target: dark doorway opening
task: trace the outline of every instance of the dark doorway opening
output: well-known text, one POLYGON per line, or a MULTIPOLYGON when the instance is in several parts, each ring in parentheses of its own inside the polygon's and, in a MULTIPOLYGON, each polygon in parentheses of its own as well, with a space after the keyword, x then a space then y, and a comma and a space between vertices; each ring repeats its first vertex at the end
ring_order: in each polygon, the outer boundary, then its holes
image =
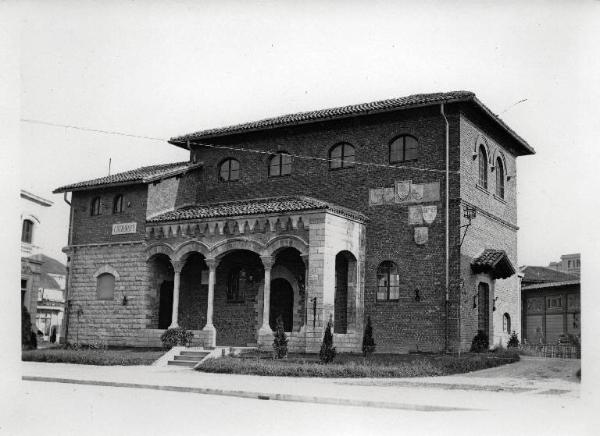
POLYGON ((489 338, 489 285, 486 283, 479 283, 478 288, 478 330, 482 330, 489 338))
POLYGON ((168 329, 171 324, 172 320, 173 297, 173 293, 174 281, 163 281, 160 287, 159 314, 158 329, 168 329))
POLYGON ((293 327, 293 290, 291 285, 286 279, 278 278, 271 282, 270 308, 269 317, 269 322, 271 329, 275 330, 278 316, 282 317, 285 332, 291 332, 293 327))

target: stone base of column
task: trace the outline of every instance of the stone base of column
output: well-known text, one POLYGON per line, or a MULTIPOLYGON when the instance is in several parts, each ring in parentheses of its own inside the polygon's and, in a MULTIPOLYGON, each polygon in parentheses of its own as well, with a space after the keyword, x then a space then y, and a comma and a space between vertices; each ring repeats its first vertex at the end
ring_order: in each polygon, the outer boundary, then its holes
POLYGON ((206 325, 202 330, 204 338, 204 346, 214 348, 216 345, 216 330, 213 324, 209 325, 206 325))
POLYGON ((267 325, 268 326, 263 326, 259 329, 258 334, 258 344, 262 346, 272 346, 274 335, 273 330, 267 325))

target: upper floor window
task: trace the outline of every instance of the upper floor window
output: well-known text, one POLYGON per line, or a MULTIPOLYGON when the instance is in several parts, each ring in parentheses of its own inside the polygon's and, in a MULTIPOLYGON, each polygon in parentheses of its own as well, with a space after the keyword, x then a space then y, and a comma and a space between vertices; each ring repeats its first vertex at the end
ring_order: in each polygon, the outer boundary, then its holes
POLYGON ((349 167, 353 167, 355 162, 355 149, 351 144, 345 143, 340 144, 336 145, 330 150, 329 155, 329 163, 330 169, 336 169, 349 167))
POLYGON ((377 280, 378 284, 377 293, 377 300, 399 300, 399 276, 398 269, 395 263, 391 261, 384 261, 379 266, 377 270, 377 280))
POLYGON ((91 204, 91 208, 90 210, 91 216, 96 216, 100 214, 100 197, 96 197, 92 200, 91 204))
POLYGON ((122 213, 123 211, 123 196, 120 194, 114 198, 113 203, 113 213, 122 213))
POLYGON ((485 149, 482 144, 479 148, 478 158, 479 162, 479 166, 478 183, 482 188, 487 189, 488 186, 487 181, 487 174, 488 170, 487 163, 487 154, 485 149))
POLYGON ((417 139, 409 135, 404 135, 395 139, 390 145, 389 157, 390 163, 402 162, 405 161, 416 160, 418 157, 418 143, 417 139))
POLYGON ((33 227, 34 226, 33 221, 29 220, 30 219, 26 219, 23 221, 22 228, 22 236, 21 241, 27 243, 31 243, 32 241, 33 227))
POLYGON ((230 158, 225 160, 220 164, 219 171, 219 179, 222 181, 234 181, 239 180, 240 174, 240 170, 239 163, 236 159, 230 158))
POLYGON ((97 276, 97 299, 104 300, 112 300, 114 295, 115 283, 115 276, 109 273, 103 273, 97 276))
POLYGON ((291 174, 292 159, 290 155, 285 152, 281 152, 271 157, 270 161, 269 172, 269 176, 272 177, 282 176, 291 174))
POLYGON ((501 158, 497 158, 496 169, 495 168, 496 174, 496 195, 503 199, 504 195, 505 185, 504 187, 505 173, 501 158))

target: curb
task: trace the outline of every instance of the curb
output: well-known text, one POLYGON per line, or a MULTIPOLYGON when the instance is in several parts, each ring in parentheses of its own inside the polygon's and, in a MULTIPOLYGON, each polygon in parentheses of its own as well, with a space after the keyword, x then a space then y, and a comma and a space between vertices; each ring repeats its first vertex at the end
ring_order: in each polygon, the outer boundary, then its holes
POLYGON ((254 399, 312 403, 336 405, 368 407, 429 412, 442 411, 474 411, 482 409, 447 406, 419 405, 414 404, 340 398, 285 394, 272 394, 250 391, 241 391, 207 388, 201 388, 181 386, 157 385, 91 380, 87 380, 34 376, 22 376, 22 380, 26 381, 47 382, 113 387, 147 389, 155 390, 227 396, 254 399))

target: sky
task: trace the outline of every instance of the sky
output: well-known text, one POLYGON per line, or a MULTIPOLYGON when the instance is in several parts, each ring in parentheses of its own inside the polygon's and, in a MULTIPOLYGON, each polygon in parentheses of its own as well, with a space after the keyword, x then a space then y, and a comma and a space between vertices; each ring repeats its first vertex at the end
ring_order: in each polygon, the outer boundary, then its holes
MULTIPOLYGON (((536 149, 537 155, 518 158, 518 264, 546 265, 566 253, 581 252, 587 238, 585 219, 596 202, 589 195, 594 186, 587 176, 596 172, 596 146, 600 133, 597 108, 599 60, 597 49, 600 1, 490 2, 482 1, 348 2, 191 2, 185 1, 23 2, 18 28, 19 118, 161 138, 166 138, 193 131, 301 111, 438 91, 471 90, 536 149)), ((113 173, 151 164, 187 160, 187 153, 165 142, 103 134, 22 122, 18 123, 20 187, 54 201, 42 245, 49 255, 66 261, 61 249, 67 243, 68 207, 52 190, 58 186, 107 175, 109 158, 113 173)))

